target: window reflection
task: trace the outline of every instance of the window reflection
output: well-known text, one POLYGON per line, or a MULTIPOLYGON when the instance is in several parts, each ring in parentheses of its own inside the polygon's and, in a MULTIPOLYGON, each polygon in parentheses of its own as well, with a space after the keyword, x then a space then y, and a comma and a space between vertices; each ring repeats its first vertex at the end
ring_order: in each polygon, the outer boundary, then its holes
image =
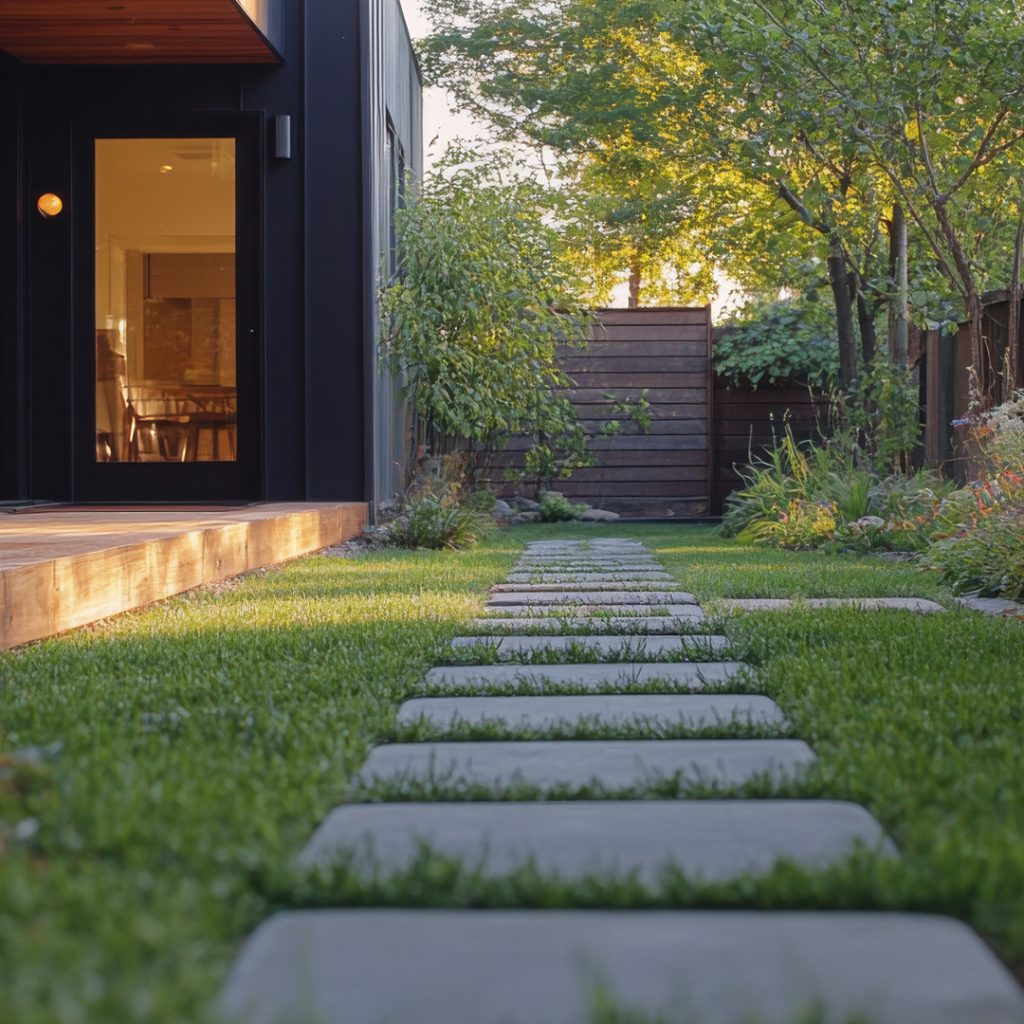
POLYGON ((101 139, 96 142, 96 456, 100 462, 188 462, 233 461, 237 458, 235 146, 234 139, 101 139))

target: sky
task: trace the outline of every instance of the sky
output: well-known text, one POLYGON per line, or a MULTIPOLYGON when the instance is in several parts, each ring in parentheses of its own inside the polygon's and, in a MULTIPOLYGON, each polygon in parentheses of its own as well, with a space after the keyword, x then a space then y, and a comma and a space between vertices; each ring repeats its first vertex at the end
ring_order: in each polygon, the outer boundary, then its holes
MULTIPOLYGON (((448 143, 458 138, 469 140, 481 138, 483 133, 471 118, 454 108, 454 102, 443 89, 427 89, 424 98, 424 140, 427 148, 426 161, 428 167, 444 153, 448 143), (431 145, 436 136, 437 141, 431 145)), ((418 39, 428 35, 431 29, 430 23, 422 12, 419 0, 400 0, 413 38, 418 39)))

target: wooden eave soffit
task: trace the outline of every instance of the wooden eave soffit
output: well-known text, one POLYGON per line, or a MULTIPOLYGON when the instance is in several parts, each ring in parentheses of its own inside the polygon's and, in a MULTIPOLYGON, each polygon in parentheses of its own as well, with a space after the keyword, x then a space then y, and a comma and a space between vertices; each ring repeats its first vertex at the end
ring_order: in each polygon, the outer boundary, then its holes
POLYGON ((283 4, 295 0, 0 0, 0 49, 21 62, 35 64, 255 64, 280 62, 280 14, 283 4))

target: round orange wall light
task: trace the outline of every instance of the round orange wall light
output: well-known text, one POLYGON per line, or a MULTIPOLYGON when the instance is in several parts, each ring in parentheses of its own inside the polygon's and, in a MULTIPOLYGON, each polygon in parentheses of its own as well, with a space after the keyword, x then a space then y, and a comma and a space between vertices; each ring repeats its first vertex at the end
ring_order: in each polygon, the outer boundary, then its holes
POLYGON ((49 219, 57 217, 63 211, 64 203, 61 197, 53 193, 45 193, 38 198, 37 203, 37 209, 43 217, 49 219))

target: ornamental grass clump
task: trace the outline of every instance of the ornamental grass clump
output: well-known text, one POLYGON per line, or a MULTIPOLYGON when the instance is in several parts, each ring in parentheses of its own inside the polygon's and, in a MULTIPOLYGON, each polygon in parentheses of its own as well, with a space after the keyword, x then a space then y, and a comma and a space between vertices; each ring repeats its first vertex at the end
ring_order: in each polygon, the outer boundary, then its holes
POLYGON ((740 473, 744 486, 728 497, 722 532, 743 542, 795 549, 824 548, 865 552, 880 550, 917 552, 926 548, 934 537, 950 530, 948 499, 955 486, 928 471, 882 475, 849 434, 842 432, 819 443, 798 443, 787 423, 781 441, 740 473))
POLYGON ((463 503, 448 495, 425 493, 406 498, 398 515, 385 525, 368 530, 366 536, 373 544, 411 549, 445 549, 460 550, 475 546, 483 536, 489 524, 489 518, 470 504, 463 503))

